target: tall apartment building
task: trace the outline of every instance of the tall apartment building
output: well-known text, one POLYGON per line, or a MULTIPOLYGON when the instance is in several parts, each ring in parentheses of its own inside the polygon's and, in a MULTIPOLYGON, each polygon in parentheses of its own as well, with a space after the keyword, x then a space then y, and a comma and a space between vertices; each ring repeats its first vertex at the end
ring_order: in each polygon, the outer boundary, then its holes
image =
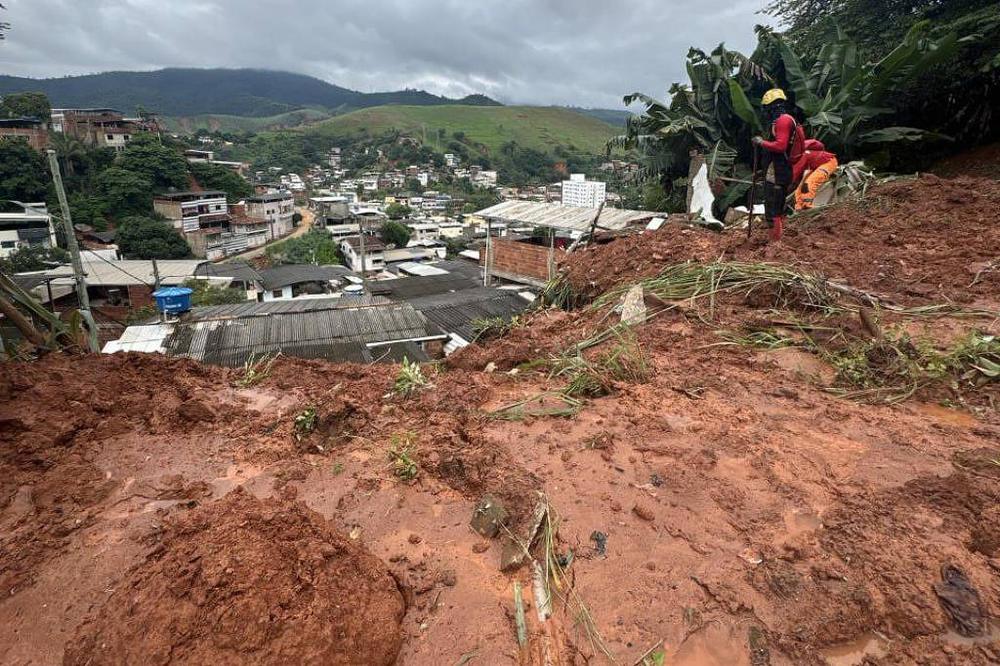
POLYGON ((584 174, 571 174, 570 179, 562 182, 562 205, 595 208, 606 200, 606 186, 604 182, 594 181, 587 181, 584 174))
POLYGON ((293 218, 295 211, 293 193, 286 191, 268 192, 251 197, 246 201, 249 215, 256 218, 262 218, 268 221, 271 239, 276 239, 288 235, 293 230, 293 218))

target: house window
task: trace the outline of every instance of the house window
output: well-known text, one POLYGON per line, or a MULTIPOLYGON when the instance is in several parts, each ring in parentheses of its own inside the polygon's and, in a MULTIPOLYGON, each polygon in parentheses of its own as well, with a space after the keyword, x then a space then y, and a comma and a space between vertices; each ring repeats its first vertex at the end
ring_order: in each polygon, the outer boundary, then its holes
POLYGON ((17 247, 17 241, 2 241, 0 244, 0 248, 7 249, 11 249, 17 247))
POLYGON ((112 141, 114 140, 114 136, 112 134, 108 134, 107 133, 106 138, 108 141, 112 141))
POLYGON ((273 290, 271 295, 275 298, 282 298, 283 294, 283 291, 279 289, 280 290, 273 290))

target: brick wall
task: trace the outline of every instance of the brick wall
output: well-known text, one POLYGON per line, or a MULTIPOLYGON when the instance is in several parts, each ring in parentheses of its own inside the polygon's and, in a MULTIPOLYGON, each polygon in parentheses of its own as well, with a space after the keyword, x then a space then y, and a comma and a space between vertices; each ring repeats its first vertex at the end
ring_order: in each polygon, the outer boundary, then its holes
MULTIPOLYGON (((498 271, 529 277, 544 281, 549 280, 549 248, 528 243, 501 239, 491 239, 492 269, 498 271)), ((558 263, 566 253, 562 249, 555 248, 554 263, 558 263)), ((484 265, 485 259, 485 248, 480 248, 480 265, 484 265)))
POLYGON ((152 296, 152 289, 145 285, 130 285, 128 289, 130 305, 133 310, 148 306, 155 306, 155 300, 152 296))

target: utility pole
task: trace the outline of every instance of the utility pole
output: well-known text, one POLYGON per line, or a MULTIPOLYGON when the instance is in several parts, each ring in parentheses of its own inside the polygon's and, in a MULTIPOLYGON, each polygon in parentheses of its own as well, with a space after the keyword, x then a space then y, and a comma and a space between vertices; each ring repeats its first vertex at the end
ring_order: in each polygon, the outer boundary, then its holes
POLYGON ((366 262, 365 255, 365 246, 363 222, 363 216, 358 216, 359 232, 359 250, 361 270, 361 278, 364 283, 365 277, 366 262))
POLYGON ((160 276, 156 259, 151 259, 154 278, 154 291, 160 289, 161 283, 160 276))
POLYGON ((67 247, 71 255, 78 300, 78 309, 87 326, 89 343, 91 351, 95 353, 99 352, 96 325, 92 316, 81 257, 72 222, 71 215, 64 189, 56 152, 50 149, 47 153, 52 174, 60 205, 67 247))

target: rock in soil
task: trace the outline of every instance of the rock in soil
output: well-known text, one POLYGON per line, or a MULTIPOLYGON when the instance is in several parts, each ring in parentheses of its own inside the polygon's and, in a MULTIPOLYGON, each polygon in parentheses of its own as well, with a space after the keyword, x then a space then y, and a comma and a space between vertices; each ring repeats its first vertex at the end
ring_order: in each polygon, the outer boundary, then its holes
POLYGON ((78 629, 66 652, 65 666, 187 663, 210 664, 259 664, 388 665, 395 662, 402 640, 400 626, 405 607, 402 595, 383 563, 331 526, 323 517, 299 503, 257 499, 239 487, 222 499, 185 515, 167 528, 156 550, 124 580, 94 615, 78 629))

